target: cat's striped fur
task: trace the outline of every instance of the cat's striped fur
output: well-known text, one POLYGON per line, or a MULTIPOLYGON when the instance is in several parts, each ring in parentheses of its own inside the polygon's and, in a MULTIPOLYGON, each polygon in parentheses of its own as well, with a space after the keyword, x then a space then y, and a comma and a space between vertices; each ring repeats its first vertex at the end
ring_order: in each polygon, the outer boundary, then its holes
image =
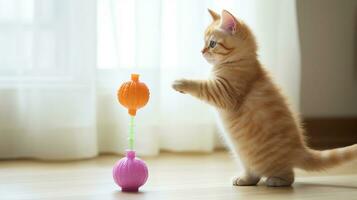
POLYGON ((205 46, 202 52, 205 58, 214 65, 211 77, 206 80, 192 80, 182 79, 174 82, 173 88, 178 91, 189 94, 216 107, 219 113, 229 141, 236 148, 232 151, 238 153, 245 169, 244 173, 233 181, 234 185, 256 185, 262 177, 267 177, 266 185, 271 186, 290 186, 294 180, 293 168, 297 167, 307 170, 320 170, 335 166, 341 163, 357 158, 357 145, 324 151, 316 151, 309 148, 305 141, 304 133, 298 116, 292 112, 286 100, 259 62, 256 53, 257 48, 254 37, 250 30, 243 22, 239 21, 227 11, 223 11, 221 16, 210 10, 209 11, 213 19, 212 23, 205 32, 205 46), (208 46, 212 40, 217 44, 213 47, 208 46))

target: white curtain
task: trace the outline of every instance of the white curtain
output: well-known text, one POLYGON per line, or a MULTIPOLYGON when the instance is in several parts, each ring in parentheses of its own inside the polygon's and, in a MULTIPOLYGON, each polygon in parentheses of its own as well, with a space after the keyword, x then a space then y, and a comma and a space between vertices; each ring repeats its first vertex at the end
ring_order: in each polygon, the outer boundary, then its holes
POLYGON ((130 78, 131 73, 141 73, 140 79, 150 87, 151 95, 149 103, 136 114, 136 138, 135 149, 142 155, 157 155, 160 150, 212 152, 217 144, 217 130, 212 108, 188 96, 174 92, 171 88, 171 82, 177 78, 186 77, 198 78, 206 76, 210 68, 199 53, 203 43, 203 31, 210 21, 207 8, 219 11, 226 8, 248 23, 256 34, 260 49, 259 53, 261 60, 271 71, 273 75, 289 96, 294 107, 298 110, 300 69, 295 0, 202 0, 198 1, 184 0, 60 0, 0 0, 0 158, 29 157, 43 159, 72 159, 93 157, 101 153, 123 153, 127 146, 128 118, 127 111, 117 102, 116 91, 119 85, 130 78))

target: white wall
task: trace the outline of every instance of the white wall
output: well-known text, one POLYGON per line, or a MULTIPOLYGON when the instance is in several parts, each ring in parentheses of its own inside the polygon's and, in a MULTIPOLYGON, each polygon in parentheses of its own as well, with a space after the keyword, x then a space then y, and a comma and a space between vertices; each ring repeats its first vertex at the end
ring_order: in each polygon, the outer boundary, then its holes
POLYGON ((306 117, 326 117, 357 116, 357 52, 357 0, 298 0, 297 6, 301 45, 302 66, 301 77, 301 107, 302 115, 306 117))

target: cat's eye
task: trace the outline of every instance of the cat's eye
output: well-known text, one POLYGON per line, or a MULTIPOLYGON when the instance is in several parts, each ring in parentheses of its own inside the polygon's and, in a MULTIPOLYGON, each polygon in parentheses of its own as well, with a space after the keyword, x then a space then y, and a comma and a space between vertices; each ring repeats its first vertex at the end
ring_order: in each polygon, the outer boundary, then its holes
POLYGON ((217 42, 212 40, 211 40, 209 44, 210 49, 211 48, 214 48, 216 46, 217 42))

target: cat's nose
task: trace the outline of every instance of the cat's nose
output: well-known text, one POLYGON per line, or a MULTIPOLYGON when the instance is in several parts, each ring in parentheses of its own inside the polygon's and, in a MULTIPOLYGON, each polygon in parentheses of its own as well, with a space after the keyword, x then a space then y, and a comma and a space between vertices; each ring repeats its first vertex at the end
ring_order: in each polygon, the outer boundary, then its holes
POLYGON ((203 55, 206 51, 207 53, 208 48, 203 48, 201 51, 201 52, 203 55))

